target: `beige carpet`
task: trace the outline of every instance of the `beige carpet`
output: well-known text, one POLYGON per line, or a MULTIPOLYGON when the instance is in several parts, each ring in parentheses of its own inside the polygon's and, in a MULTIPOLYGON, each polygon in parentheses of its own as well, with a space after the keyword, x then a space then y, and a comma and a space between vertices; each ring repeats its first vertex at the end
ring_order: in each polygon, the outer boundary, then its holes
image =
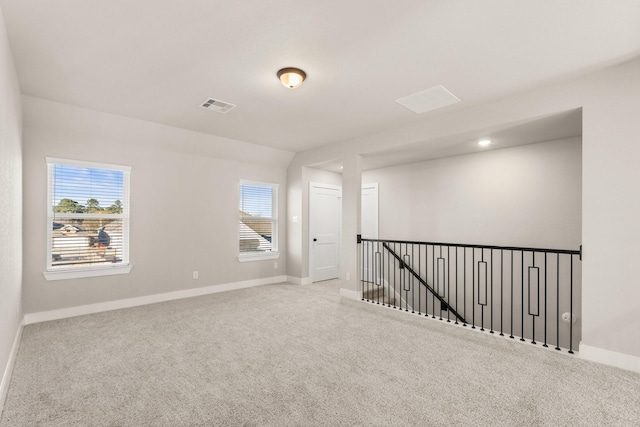
POLYGON ((443 426, 456 425, 483 426, 547 425, 640 426, 640 375, 588 362, 569 356, 370 304, 340 299, 336 282, 308 286, 272 285, 26 326, 0 426, 194 426, 233 425, 314 426, 326 425, 443 426))

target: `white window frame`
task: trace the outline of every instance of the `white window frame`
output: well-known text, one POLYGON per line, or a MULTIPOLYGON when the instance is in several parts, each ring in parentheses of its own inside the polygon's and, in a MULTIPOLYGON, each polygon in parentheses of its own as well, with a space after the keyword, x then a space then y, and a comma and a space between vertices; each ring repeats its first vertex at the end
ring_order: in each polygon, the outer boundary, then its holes
POLYGON ((279 184, 247 180, 240 180, 236 193, 238 196, 236 206, 239 206, 240 202, 240 189, 242 185, 247 185, 269 187, 272 189, 272 214, 271 218, 272 224, 272 250, 268 252, 240 252, 240 239, 239 230, 237 235, 238 255, 238 260, 242 262, 259 261, 275 259, 279 259, 278 242, 278 232, 279 228, 278 209, 278 200, 279 184))
MULTIPOLYGON (((91 162, 50 157, 46 157, 47 171, 47 232, 46 271, 42 273, 47 280, 59 280, 102 276, 124 274, 128 274, 132 268, 129 259, 129 237, 130 231, 129 227, 130 209, 130 177, 131 167, 127 166, 91 162), (54 219, 54 211, 52 201, 53 194, 52 169, 54 165, 61 165, 123 171, 123 214, 68 214, 70 218, 90 218, 94 219, 107 218, 122 218, 123 236, 122 262, 112 265, 56 267, 52 266, 52 223, 54 219)), ((55 217, 61 217, 60 212, 55 217)), ((62 217, 67 216, 62 213, 62 217)))

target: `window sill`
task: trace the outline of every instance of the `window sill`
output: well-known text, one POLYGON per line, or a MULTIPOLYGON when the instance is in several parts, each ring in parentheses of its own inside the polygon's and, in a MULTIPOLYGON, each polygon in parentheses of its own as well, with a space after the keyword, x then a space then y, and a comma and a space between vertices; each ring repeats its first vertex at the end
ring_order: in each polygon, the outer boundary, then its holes
POLYGON ((247 253, 239 254, 238 257, 239 262, 246 262, 259 261, 277 259, 279 258, 279 252, 270 252, 266 253, 247 253))
POLYGON ((120 266, 98 267, 82 269, 52 270, 43 272, 44 277, 48 281, 82 278, 103 276, 127 274, 132 270, 132 264, 120 266))

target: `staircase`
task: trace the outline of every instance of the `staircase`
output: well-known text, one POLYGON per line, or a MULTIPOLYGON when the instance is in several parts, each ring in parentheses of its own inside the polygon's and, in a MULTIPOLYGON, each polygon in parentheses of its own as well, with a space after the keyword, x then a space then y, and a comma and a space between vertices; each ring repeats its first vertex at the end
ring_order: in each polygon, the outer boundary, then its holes
POLYGON ((390 295, 390 292, 385 292, 383 286, 376 286, 375 284, 368 282, 369 286, 365 286, 362 296, 363 299, 385 305, 394 306, 396 305, 396 299, 395 295, 390 295))

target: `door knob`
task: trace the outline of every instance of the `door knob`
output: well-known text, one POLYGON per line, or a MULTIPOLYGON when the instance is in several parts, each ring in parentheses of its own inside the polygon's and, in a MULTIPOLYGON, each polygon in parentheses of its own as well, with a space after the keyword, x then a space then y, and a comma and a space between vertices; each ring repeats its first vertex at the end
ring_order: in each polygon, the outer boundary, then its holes
POLYGON ((313 238, 313 241, 316 242, 317 242, 317 238, 313 238))

